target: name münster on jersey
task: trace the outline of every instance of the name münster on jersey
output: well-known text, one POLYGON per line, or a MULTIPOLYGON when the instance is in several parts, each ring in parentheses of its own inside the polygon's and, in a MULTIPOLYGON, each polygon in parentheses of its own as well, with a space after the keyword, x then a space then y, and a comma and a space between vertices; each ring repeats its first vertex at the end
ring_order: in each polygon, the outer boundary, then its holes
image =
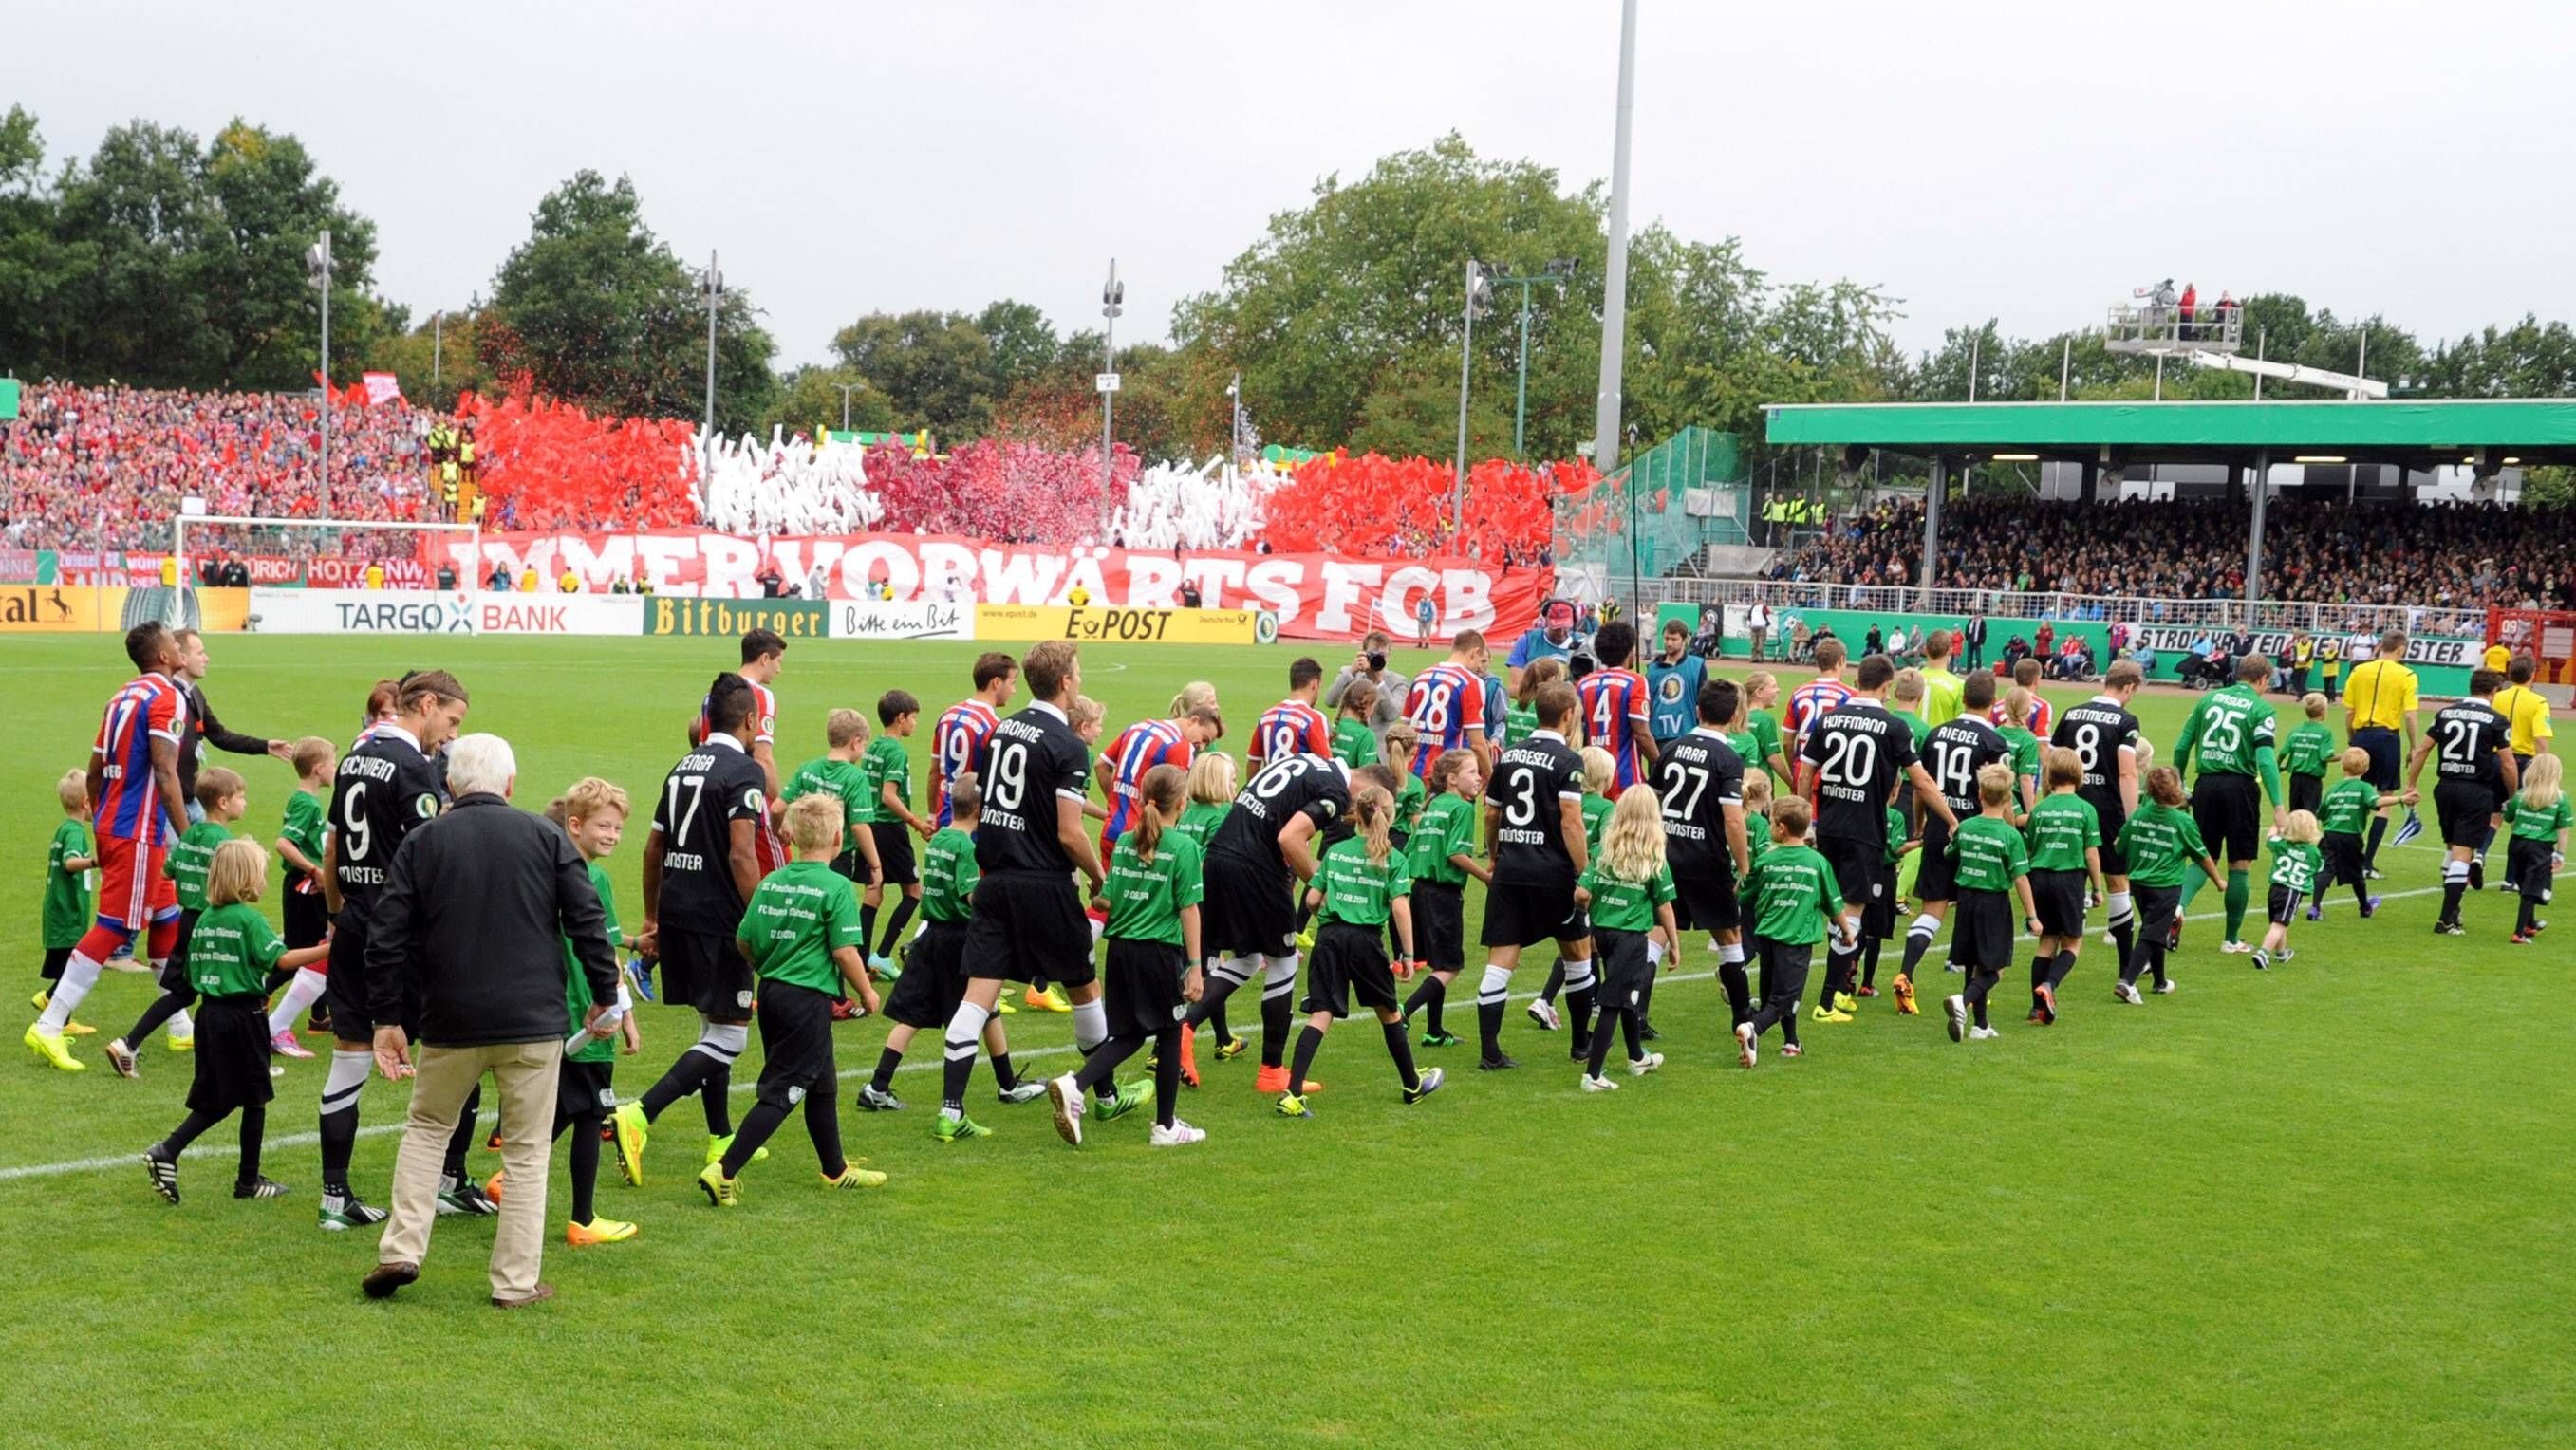
MULTIPOLYGON (((1560 848, 1561 817, 1555 801, 1517 800, 1506 802, 1496 840, 1499 845, 1545 848, 1560 848), (1516 813, 1525 809, 1531 820, 1516 824, 1516 813)), ((1563 771, 1561 756, 1568 748, 1553 741, 1534 741, 1507 747, 1497 757, 1496 779, 1507 781, 1519 779, 1540 783, 1563 771), (1524 777, 1515 777, 1514 768, 1525 768, 1529 773, 1524 777)))
MULTIPOLYGON (((1023 801, 1020 793, 1009 794, 1010 808, 1001 804, 1002 794, 988 787, 981 818, 981 827, 1023 834, 1031 834, 1033 829, 1026 815, 1016 807, 1023 801)), ((989 734, 986 745, 986 759, 990 760, 995 750, 1005 741, 1033 746, 1044 744, 1048 738, 1047 732, 1030 720, 1015 715, 997 722, 989 734)))
POLYGON ((1836 708, 1820 716, 1809 736, 1824 741, 1827 753, 1818 784, 1818 794, 1849 803, 1869 803, 1872 793, 1867 782, 1873 772, 1868 763, 1854 762, 1856 770, 1836 770, 1834 752, 1854 749, 1847 741, 1865 737, 1874 741, 1886 739, 1891 731, 1903 732, 1906 728, 1885 712, 1836 708))

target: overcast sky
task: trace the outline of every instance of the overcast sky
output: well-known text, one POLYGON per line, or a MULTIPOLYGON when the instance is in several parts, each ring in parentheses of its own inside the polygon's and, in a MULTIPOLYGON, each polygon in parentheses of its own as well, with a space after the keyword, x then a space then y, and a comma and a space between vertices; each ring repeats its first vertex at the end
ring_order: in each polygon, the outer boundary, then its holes
MULTIPOLYGON (((1538 159, 1572 186, 1610 171, 1619 7, 1615 0, 1267 0, 921 0, 884 4, 749 0, 301 5, 108 0, 6 7, 0 98, 37 112, 53 158, 90 151, 108 125, 140 116, 208 133, 234 115, 299 135, 380 233, 379 287, 420 316, 483 291, 541 195, 579 167, 632 175, 656 231, 692 260, 720 247, 726 273, 764 309, 785 365, 822 358, 834 329, 864 312, 1027 299, 1067 330, 1096 323, 1099 278, 1113 253, 1129 282, 1127 327, 1163 336, 1176 300, 1217 284, 1221 268, 1320 178, 1458 130, 1484 155, 1538 159)), ((2576 32, 2571 0, 2068 3, 1641 0, 1632 213, 1698 239, 1739 235, 1752 262, 1782 279, 1873 281, 1906 301, 1899 341, 1920 351, 1950 325, 1996 316, 2007 333, 2041 335, 2091 322, 2132 287, 2170 274, 2214 292, 2293 291, 2349 315, 2378 311, 2428 337, 2519 317, 2576 318, 2576 136, 2565 92, 2576 32)))

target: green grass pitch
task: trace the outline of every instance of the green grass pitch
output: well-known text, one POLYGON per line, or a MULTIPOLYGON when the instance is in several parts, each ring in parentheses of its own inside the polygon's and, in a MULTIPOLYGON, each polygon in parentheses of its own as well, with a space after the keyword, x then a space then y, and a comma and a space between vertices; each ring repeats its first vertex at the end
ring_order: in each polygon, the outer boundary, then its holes
MULTIPOLYGON (((1509 1017, 1520 1073, 1478 1075, 1469 1047, 1420 1055, 1452 1069, 1445 1092, 1403 1108, 1377 1035, 1355 1022, 1327 1041, 1313 1120, 1276 1119, 1243 1062, 1215 1066, 1181 1108, 1211 1139, 1191 1151, 1148 1151, 1140 1118, 1066 1149, 1037 1105, 1003 1109, 980 1062, 972 1111, 997 1134, 978 1145, 935 1144, 936 1044, 915 1047, 900 1116, 841 1115, 847 1145, 894 1178, 872 1195, 825 1193, 793 1123, 721 1215, 693 1187, 701 1128, 685 1103, 663 1120, 640 1191, 603 1172, 602 1211, 643 1224, 636 1242, 577 1253, 563 1248, 560 1152, 546 1271, 562 1298, 529 1316, 484 1308, 487 1222, 443 1220, 423 1282, 390 1305, 360 1299, 374 1236, 315 1230, 313 1116, 322 1062, 291 1063, 271 1112, 267 1170, 297 1190, 276 1203, 229 1199, 230 1126, 203 1139, 176 1210, 149 1193, 134 1157, 179 1119, 188 1063, 156 1042, 129 1083, 83 1038, 84 1075, 55 1074, 15 1045, 0 1078, 0 1295, 11 1353, 9 1443, 384 1444, 439 1438, 500 1445, 718 1443, 780 1431, 896 1445, 2565 1445, 2576 1422, 2576 1292, 2560 1232, 2576 1189, 2568 1145, 2569 939, 2508 948, 2511 902, 2494 891, 2467 903, 2468 937, 2433 937, 2439 854, 2423 842, 2387 853, 2389 909, 2365 924, 2339 899, 2269 976, 2216 952, 2218 892, 2203 893, 2171 996, 2118 1007, 2097 934, 2050 1029, 2022 1026, 2017 964, 1996 997, 2002 1040, 1964 1047, 1877 999, 1849 1027, 1808 1026, 1806 1060, 1738 1070, 1704 939, 1655 1003, 1669 1067, 1613 1096, 1580 1094, 1562 1038, 1509 1017)), ((727 641, 216 638, 208 694, 230 725, 266 734, 350 736, 368 682, 416 665, 453 667, 475 695, 468 726, 512 739, 532 808, 581 773, 605 774, 649 802, 727 641)), ((82 761, 104 697, 130 673, 105 636, 0 644, 13 741, 0 764, 0 859, 16 862, 0 928, 15 1003, 36 986, 38 886, 54 776, 82 761)), ((974 646, 795 645, 780 683, 783 765, 820 753, 823 710, 907 687, 934 713, 961 696, 974 646)), ((1285 686, 1289 648, 1088 650, 1086 686, 1118 725, 1160 709, 1184 678, 1214 679, 1239 730, 1285 686)), ((355 1177, 385 1198, 403 1089, 369 1086, 355 1177)), ((643 1054, 619 1063, 620 1090, 639 1092, 692 1036, 679 1011, 645 1008, 643 1054)), ((1065 1019, 1024 1013, 1004 1020, 1032 1070, 1070 1061, 1065 1019)), ((146 978, 111 973, 79 1016, 113 1034, 148 1000, 146 978)), ((267 840, 291 783, 285 766, 248 760, 252 830, 267 840)), ((843 1074, 871 1066, 885 1028, 872 1020, 839 1029, 843 1074)), ((2140 704, 2162 754, 2185 708, 2170 694, 2140 704)), ((641 821, 613 865, 632 920, 641 821)), ((757 1071, 757 1045, 735 1074, 738 1110, 757 1071)))

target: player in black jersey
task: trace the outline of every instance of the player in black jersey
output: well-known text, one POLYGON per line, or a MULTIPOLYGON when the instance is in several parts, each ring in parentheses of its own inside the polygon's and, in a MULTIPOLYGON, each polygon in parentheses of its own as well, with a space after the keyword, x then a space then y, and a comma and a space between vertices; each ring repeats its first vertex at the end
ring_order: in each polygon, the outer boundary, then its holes
POLYGON ((2127 859, 2116 843, 2128 817, 2137 807, 2139 778, 2138 753, 2143 738, 2141 724, 2128 707, 2144 680, 2143 669, 2136 661, 2123 658, 2107 669, 2102 693, 2063 712, 2052 734, 2051 745, 2074 752, 2084 771, 2076 795, 2093 806, 2101 825, 2100 865, 2105 887, 2109 939, 2116 948, 2122 980, 2127 980, 2136 937, 2136 917, 2130 891, 2127 859))
POLYGON ((2505 800, 2519 788, 2519 770, 2510 749, 2510 723, 2493 707, 2492 697, 2504 682, 2500 673, 2482 668, 2471 673, 2468 697, 2438 711, 2410 761, 2407 780, 2411 798, 2427 759, 2439 754, 2434 798, 2447 857, 2444 869, 2444 904, 2434 932, 2446 935, 2465 934, 2459 915, 2462 897, 2472 886, 2473 863, 2505 800))
MULTIPOLYGON (((406 674, 394 687, 394 718, 377 723, 341 760, 335 775, 321 866, 325 900, 334 920, 325 1000, 336 1042, 321 1097, 319 1123, 322 1187, 319 1222, 328 1231, 379 1224, 386 1214, 357 1198, 347 1180, 358 1127, 359 1099, 372 1063, 373 1013, 365 965, 368 920, 394 852, 411 830, 440 813, 446 800, 432 757, 456 736, 469 707, 465 689, 445 670, 406 674)), ((461 1169, 471 1139, 480 1090, 465 1106, 449 1151, 440 1195, 458 1212, 488 1213, 497 1211, 461 1169)))
POLYGON ((1510 742, 1498 755, 1486 799, 1487 851, 1495 866, 1480 938, 1490 955, 1477 995, 1483 1070, 1501 1070, 1519 1066, 1501 1050, 1499 1038, 1512 972, 1523 948, 1553 938, 1565 963, 1573 1058, 1589 1061, 1588 1029, 1595 991, 1589 925, 1577 896, 1578 881, 1589 860, 1580 806, 1584 793, 1581 759, 1566 737, 1575 724, 1579 704, 1575 688, 1560 681, 1542 686, 1533 699, 1540 727, 1529 739, 1510 742))
POLYGON ((1290 1083, 1284 1056, 1290 1044, 1294 987, 1300 962, 1295 943, 1297 894, 1314 876, 1326 836, 1337 827, 1347 830, 1355 774, 1374 779, 1392 793, 1400 782, 1389 768, 1374 765, 1354 774, 1338 761, 1307 753, 1272 755, 1244 787, 1208 841, 1204 866, 1206 894, 1200 908, 1202 952, 1207 956, 1203 996, 1191 1008, 1184 1027, 1190 1032, 1219 1013, 1226 999, 1258 970, 1262 976, 1262 1062, 1254 1087, 1263 1095, 1303 1095, 1315 1090, 1314 1083, 1290 1083))
MULTIPOLYGON (((1884 707, 1885 696, 1895 671, 1888 657, 1874 654, 1861 660, 1852 697, 1823 711, 1810 725, 1800 755, 1815 816, 1818 844, 1855 915, 1865 915, 1872 900, 1895 889, 1892 871, 1887 868, 1887 811, 1900 785, 1909 781, 1928 812, 1954 831, 1958 819, 1918 757, 1910 728, 1884 707)), ((1814 1017, 1819 1022, 1851 1021, 1850 993, 1859 944, 1836 939, 1830 947, 1825 983, 1814 1017)))
POLYGON ((717 676, 707 695, 708 732, 673 766, 657 799, 640 864, 644 922, 638 949, 660 962, 663 1004, 693 1009, 700 1023, 699 1037, 639 1099, 621 1103, 612 1117, 621 1172, 631 1184, 642 1184, 642 1157, 649 1127, 669 1105, 693 1093, 701 1098, 709 1137, 708 1162, 722 1155, 733 1134, 729 1097, 731 1067, 746 1047, 753 1010, 753 971, 737 944, 747 903, 774 861, 765 771, 750 752, 761 704, 751 682, 729 671, 717 676))
MULTIPOLYGON (((1988 719, 1998 688, 1992 671, 1977 670, 1962 680, 1961 714, 1930 731, 1921 752, 1928 771, 1954 817, 1975 815, 1980 809, 1977 775, 1988 763, 2010 763, 2012 749, 1988 719)), ((1948 850, 1952 828, 1937 816, 1925 817, 1915 891, 1922 909, 1908 929, 1903 965, 1891 984, 1897 1010, 1901 1015, 1918 1015, 1914 978, 1955 897, 1954 858, 1948 850)))
MULTIPOLYGON (((1724 726, 1736 717, 1740 686, 1728 679, 1703 683, 1695 700, 1697 728, 1665 744, 1654 769, 1654 785, 1660 799, 1668 862, 1675 888, 1674 914, 1682 931, 1707 931, 1720 956, 1719 973, 1736 1023, 1746 1020, 1753 1010, 1742 942, 1738 883, 1749 871, 1749 850, 1742 796, 1745 764, 1724 738, 1724 726)), ((1643 997, 1637 1011, 1644 1016, 1643 997)))
POLYGON ((1036 644, 1022 660, 1021 673, 1033 703, 994 726, 976 770, 985 800, 973 841, 981 874, 960 965, 968 981, 946 1029, 943 1104, 933 1132, 943 1143, 984 1134, 964 1116, 964 1098, 984 1027, 1007 980, 1026 984, 1041 977, 1066 990, 1077 1049, 1086 1054, 1109 1036, 1093 955, 1090 925, 1073 878, 1078 870, 1097 900, 1106 882, 1084 814, 1091 760, 1067 716, 1082 684, 1076 646, 1059 639, 1036 644))

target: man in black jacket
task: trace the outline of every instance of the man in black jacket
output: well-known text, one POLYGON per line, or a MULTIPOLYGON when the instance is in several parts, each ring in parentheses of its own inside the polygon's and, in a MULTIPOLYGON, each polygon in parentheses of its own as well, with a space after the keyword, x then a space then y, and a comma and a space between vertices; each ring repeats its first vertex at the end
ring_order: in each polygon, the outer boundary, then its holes
POLYGON ((173 633, 181 654, 178 677, 188 708, 187 739, 182 742, 178 760, 181 789, 189 803, 190 820, 201 820, 204 814, 195 799, 195 784, 201 765, 201 744, 244 756, 262 754, 291 762, 291 742, 244 735, 226 728, 214 715, 199 686, 211 666, 201 633, 191 627, 173 633))
POLYGON ((369 1296, 383 1298, 415 1280, 428 1247, 443 1157, 465 1102, 488 1069, 498 1085, 504 1169, 511 1187, 500 1207, 490 1268, 493 1305, 507 1309, 540 1302, 555 1292, 539 1279, 549 1155, 561 1055, 574 1028, 567 1003, 566 944, 590 984, 592 1005, 581 1027, 597 1038, 614 1032, 618 974, 602 907, 581 857, 561 828, 507 804, 515 785, 515 756, 500 737, 480 733, 459 738, 448 750, 452 804, 445 815, 410 832, 396 851, 371 916, 365 966, 377 1065, 388 1079, 415 1078, 378 1265, 363 1282, 369 1296), (420 1040, 416 1063, 411 1060, 406 1022, 416 1022, 420 1040))

